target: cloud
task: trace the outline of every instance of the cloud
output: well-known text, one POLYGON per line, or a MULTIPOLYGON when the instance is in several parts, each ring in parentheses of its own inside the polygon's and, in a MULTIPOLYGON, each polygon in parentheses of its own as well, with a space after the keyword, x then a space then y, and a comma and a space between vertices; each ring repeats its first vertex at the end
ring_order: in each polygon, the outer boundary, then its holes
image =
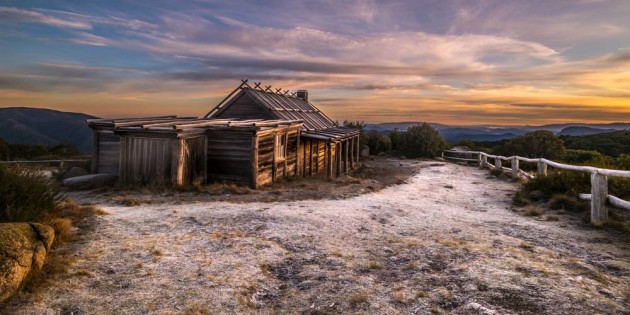
POLYGON ((26 10, 9 7, 0 7, 0 20, 7 21, 13 21, 31 23, 36 23, 49 25, 57 27, 80 29, 91 29, 92 25, 84 21, 74 21, 66 20, 47 15, 31 10, 26 10))

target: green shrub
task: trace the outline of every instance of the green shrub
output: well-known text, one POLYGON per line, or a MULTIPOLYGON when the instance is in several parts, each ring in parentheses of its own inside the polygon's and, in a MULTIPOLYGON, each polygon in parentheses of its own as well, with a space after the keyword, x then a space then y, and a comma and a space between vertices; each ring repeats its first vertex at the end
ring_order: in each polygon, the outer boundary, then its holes
POLYGON ((564 163, 575 165, 598 165, 607 164, 611 162, 610 158, 596 151, 588 150, 581 150, 569 149, 565 151, 564 160, 563 158, 564 163))
POLYGON ((389 137, 378 132, 374 130, 370 130, 372 131, 367 132, 366 137, 367 141, 367 145, 369 148, 371 155, 376 155, 382 152, 386 152, 392 149, 392 143, 389 137))
POLYGON ((562 194, 559 194, 552 196, 549 202, 549 208, 556 210, 565 210, 571 212, 577 212, 575 213, 583 212, 589 210, 589 206, 588 202, 579 200, 574 196, 570 196, 562 194))
POLYGON ((63 198, 55 184, 42 173, 36 169, 28 168, 10 167, 0 166, 0 222, 40 222, 44 220, 47 214, 55 210, 59 203, 63 198))
POLYGON ((447 148, 447 142, 437 131, 437 130, 428 124, 425 123, 421 125, 411 127, 405 132, 401 133, 400 150, 406 157, 415 158, 420 157, 429 158, 433 158, 441 154, 441 152, 447 148))
POLYGON ((565 148, 561 140, 549 131, 540 130, 538 131, 530 132, 518 137, 509 140, 495 149, 498 154, 506 156, 511 156, 516 155, 531 158, 544 158, 554 160, 561 159, 565 153, 565 148))
POLYGON ((549 199, 555 195, 560 195, 577 196, 578 193, 590 193, 590 174, 581 172, 561 171, 552 171, 546 176, 537 177, 529 181, 523 185, 522 189, 525 194, 526 195, 533 191, 539 191, 545 199, 549 199))
POLYGON ((630 154, 623 154, 616 158, 614 162, 615 168, 622 170, 630 170, 630 154))

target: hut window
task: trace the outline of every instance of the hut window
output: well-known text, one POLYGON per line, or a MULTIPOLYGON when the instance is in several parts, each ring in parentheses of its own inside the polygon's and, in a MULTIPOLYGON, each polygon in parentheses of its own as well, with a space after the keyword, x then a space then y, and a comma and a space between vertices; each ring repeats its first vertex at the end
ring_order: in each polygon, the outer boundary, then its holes
POLYGON ((276 142, 277 143, 275 156, 277 157, 275 158, 285 158, 286 156, 286 138, 284 134, 277 134, 276 137, 277 137, 276 142))

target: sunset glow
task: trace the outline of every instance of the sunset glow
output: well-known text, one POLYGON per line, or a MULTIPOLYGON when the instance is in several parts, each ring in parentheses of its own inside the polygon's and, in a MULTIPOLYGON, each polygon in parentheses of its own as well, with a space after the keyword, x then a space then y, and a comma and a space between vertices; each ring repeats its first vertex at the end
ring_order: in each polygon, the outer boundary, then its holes
POLYGON ((72 1, 6 1, 0 1, 0 106, 42 107, 90 114, 103 117, 118 117, 172 114, 185 116, 205 114, 245 78, 286 90, 309 89, 311 100, 334 119, 364 120, 368 122, 422 121, 460 125, 492 124, 497 125, 543 124, 561 122, 607 122, 630 121, 630 6, 627 0, 479 1, 271 1, 95 1, 88 4, 72 1))

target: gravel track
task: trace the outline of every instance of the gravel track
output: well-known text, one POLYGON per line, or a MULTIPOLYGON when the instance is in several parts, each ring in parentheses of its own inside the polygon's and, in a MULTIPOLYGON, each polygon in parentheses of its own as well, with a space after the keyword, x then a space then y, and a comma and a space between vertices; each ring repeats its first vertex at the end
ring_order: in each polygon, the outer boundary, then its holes
POLYGON ((99 217, 95 232, 78 248, 77 259, 68 275, 26 303, 9 307, 8 311, 23 314, 161 314, 301 313, 310 314, 350 313, 407 314, 455 313, 460 314, 628 314, 630 294, 630 250, 628 240, 612 231, 595 229, 576 223, 575 219, 563 216, 560 221, 548 221, 522 216, 511 210, 511 197, 518 184, 489 176, 488 171, 452 164, 422 162, 421 170, 405 184, 392 186, 381 191, 346 199, 242 204, 215 202, 146 204, 135 207, 100 205, 111 214, 99 217))

